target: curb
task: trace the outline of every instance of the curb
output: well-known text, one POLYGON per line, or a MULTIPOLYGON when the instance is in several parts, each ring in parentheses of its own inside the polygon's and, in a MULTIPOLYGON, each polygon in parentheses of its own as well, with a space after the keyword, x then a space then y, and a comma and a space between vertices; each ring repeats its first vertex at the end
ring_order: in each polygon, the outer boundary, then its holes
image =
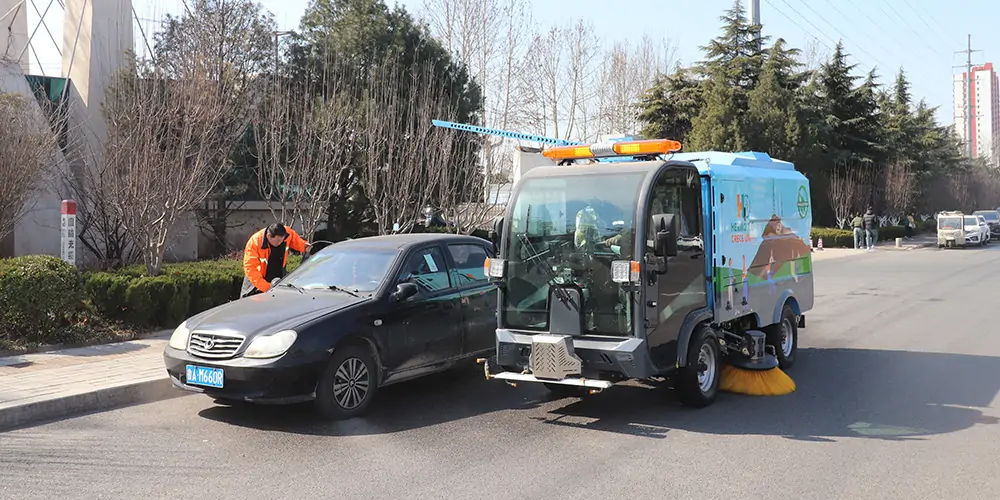
POLYGON ((73 416, 78 416, 90 412, 107 410, 180 397, 188 394, 174 388, 165 372, 161 378, 82 392, 0 409, 0 432, 12 430, 16 428, 36 425, 73 416))

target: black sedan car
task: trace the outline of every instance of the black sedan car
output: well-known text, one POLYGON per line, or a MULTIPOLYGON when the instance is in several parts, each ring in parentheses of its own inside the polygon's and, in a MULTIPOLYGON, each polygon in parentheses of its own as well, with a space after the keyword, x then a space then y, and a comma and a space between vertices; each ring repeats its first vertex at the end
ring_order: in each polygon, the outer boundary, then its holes
POLYGON ((164 352, 165 366, 175 387, 209 395, 219 400, 267 403, 289 403, 313 400, 322 414, 337 420, 363 414, 380 387, 444 370, 464 361, 491 354, 495 348, 496 293, 483 268, 486 257, 493 255, 492 243, 478 237, 448 234, 410 234, 364 238, 332 244, 313 254, 266 293, 233 301, 190 317, 175 330, 164 352))

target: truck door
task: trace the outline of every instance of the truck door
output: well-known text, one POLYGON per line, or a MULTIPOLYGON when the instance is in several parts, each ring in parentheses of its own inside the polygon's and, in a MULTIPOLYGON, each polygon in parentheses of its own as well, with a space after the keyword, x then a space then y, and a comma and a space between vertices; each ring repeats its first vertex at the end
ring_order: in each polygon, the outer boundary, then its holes
MULTIPOLYGON (((692 168, 673 167, 662 172, 654 182, 649 202, 643 209, 647 222, 656 214, 674 214, 678 221, 678 251, 676 256, 667 257, 667 273, 657 276, 652 284, 647 283, 646 298, 646 315, 650 328, 647 334, 647 341, 653 361, 660 367, 672 366, 676 363, 678 338, 682 326, 689 313, 707 306, 705 238, 702 196, 702 183, 697 171, 692 168)), ((652 252, 656 229, 649 224, 646 237, 646 252, 652 252)))

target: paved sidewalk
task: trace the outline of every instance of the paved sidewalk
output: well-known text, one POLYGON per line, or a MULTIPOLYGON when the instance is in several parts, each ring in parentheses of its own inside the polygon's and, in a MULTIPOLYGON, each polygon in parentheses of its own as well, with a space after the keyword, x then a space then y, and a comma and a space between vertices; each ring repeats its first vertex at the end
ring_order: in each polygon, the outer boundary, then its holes
POLYGON ((163 366, 162 351, 169 337, 169 332, 163 332, 150 338, 117 343, 0 358, 0 431, 45 420, 56 419, 92 411, 162 399, 183 394, 172 387, 163 366))
MULTIPOLYGON (((895 240, 884 240, 877 243, 874 252, 895 251, 906 251, 936 246, 936 235, 930 235, 922 234, 908 240, 904 239, 900 248, 895 246, 895 240)), ((858 255, 862 255, 871 252, 867 250, 850 248, 827 248, 823 250, 814 249, 812 254, 814 261, 858 255)))

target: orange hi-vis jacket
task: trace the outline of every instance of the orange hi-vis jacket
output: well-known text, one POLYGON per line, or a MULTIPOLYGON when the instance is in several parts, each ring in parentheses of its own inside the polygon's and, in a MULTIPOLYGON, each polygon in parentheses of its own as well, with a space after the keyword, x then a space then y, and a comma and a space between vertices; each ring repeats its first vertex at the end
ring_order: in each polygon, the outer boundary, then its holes
MULTIPOLYGON (((258 231, 251 236, 246 244, 243 261, 245 275, 252 285, 263 292, 268 291, 271 285, 264 277, 271 251, 270 245, 265 237, 266 228, 258 231)), ((286 226, 288 236, 282 246, 284 247, 282 269, 286 268, 287 264, 289 249, 302 253, 306 251, 306 242, 293 230, 286 226)))

